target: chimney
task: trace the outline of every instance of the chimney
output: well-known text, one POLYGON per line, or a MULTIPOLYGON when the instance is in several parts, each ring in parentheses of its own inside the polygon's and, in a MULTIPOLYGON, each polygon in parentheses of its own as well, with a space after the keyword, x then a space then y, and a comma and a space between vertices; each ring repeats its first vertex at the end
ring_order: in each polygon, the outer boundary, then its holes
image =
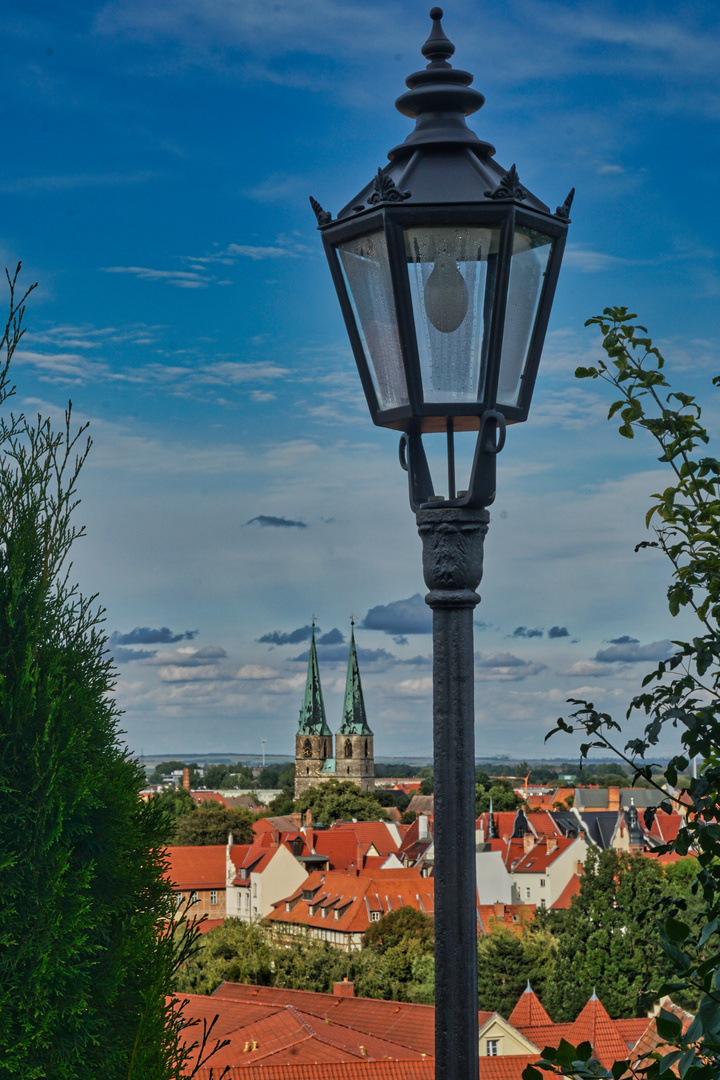
POLYGON ((312 825, 312 812, 309 808, 305 814, 305 827, 308 828, 312 825))
POLYGON ((529 853, 535 845, 536 840, 535 836, 531 833, 526 833, 523 837, 523 849, 525 854, 529 853))
POLYGON ((480 828, 476 828, 476 845, 483 845, 485 841, 485 832, 481 819, 479 827, 480 828))
POLYGON ((495 903, 493 906, 494 914, 497 919, 504 919, 505 915, 505 903, 495 903))
POLYGON ((302 815, 298 812, 294 812, 290 814, 290 817, 293 822, 299 829, 302 823, 302 815))
POLYGON ((342 982, 336 983, 333 984, 333 995, 340 997, 354 997, 354 983, 348 981, 347 977, 345 977, 342 982))
POLYGON ((608 788, 608 810, 617 812, 620 808, 620 788, 616 786, 608 788))
POLYGON ((358 842, 356 850, 356 863, 358 870, 363 869, 364 865, 364 854, 362 845, 358 842))
POLYGON ((190 781, 190 770, 188 766, 183 767, 183 775, 182 786, 186 791, 190 792, 191 788, 190 781))
POLYGON ((556 850, 558 846, 557 842, 557 838, 548 836, 546 839, 547 849, 548 854, 556 850))
POLYGON ((420 814, 418 817, 418 838, 421 842, 429 839, 428 818, 426 814, 420 814))

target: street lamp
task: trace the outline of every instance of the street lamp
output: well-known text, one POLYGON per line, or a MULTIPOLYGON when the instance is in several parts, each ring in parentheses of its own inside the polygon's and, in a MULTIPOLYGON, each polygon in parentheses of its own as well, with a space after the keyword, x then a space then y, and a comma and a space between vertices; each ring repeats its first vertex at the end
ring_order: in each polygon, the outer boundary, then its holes
POLYGON ((400 463, 408 472, 410 500, 423 544, 423 570, 433 615, 435 831, 436 1074, 454 1080, 477 1080, 478 1054, 475 881, 474 719, 473 614, 482 572, 483 542, 495 493, 496 455, 504 446, 506 425, 527 419, 568 228, 573 191, 554 213, 521 184, 515 165, 504 171, 494 159, 495 148, 468 129, 465 118, 483 106, 484 96, 470 87, 472 76, 448 63, 455 49, 442 30, 442 9, 431 9, 432 30, 422 49, 428 67, 409 76, 396 108, 416 121, 412 133, 388 154, 389 162, 335 218, 311 198, 371 417, 376 425, 400 430, 400 463), (423 444, 423 434, 444 432, 447 440, 447 497, 436 495, 423 444), (458 492, 455 479, 455 432, 478 431, 468 487, 458 492))

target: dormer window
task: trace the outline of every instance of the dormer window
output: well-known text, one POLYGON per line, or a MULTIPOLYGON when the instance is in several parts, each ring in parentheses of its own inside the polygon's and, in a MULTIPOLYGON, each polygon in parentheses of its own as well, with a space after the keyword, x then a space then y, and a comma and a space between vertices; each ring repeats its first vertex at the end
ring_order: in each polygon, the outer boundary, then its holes
POLYGON ((308 907, 308 913, 310 916, 314 915, 315 911, 315 906, 311 904, 308 907))
POLYGON ((381 913, 378 911, 372 911, 370 914, 371 921, 375 922, 379 921, 381 917, 381 913))
POLYGON ((321 916, 322 918, 326 918, 328 913, 328 908, 324 907, 321 910, 321 916))

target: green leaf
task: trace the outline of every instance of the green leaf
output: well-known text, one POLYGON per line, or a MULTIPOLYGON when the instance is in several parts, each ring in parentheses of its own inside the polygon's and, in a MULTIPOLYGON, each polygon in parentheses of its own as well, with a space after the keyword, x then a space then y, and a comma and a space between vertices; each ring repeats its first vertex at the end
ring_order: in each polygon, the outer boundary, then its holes
POLYGON ((680 1037, 682 1033, 682 1023, 677 1016, 662 1009, 656 1019, 656 1024, 658 1033, 662 1039, 671 1042, 680 1037))

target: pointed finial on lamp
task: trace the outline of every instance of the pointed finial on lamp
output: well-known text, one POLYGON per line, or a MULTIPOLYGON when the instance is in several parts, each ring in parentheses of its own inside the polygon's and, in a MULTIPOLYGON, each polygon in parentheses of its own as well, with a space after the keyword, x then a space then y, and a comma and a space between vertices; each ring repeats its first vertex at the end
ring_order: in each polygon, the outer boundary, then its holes
POLYGON ((430 12, 430 17, 433 21, 432 30, 427 40, 421 49, 422 53, 430 62, 428 66, 435 66, 439 65, 450 66, 446 63, 455 51, 455 47, 446 36, 441 25, 441 20, 443 16, 443 10, 439 7, 433 7, 430 12))

